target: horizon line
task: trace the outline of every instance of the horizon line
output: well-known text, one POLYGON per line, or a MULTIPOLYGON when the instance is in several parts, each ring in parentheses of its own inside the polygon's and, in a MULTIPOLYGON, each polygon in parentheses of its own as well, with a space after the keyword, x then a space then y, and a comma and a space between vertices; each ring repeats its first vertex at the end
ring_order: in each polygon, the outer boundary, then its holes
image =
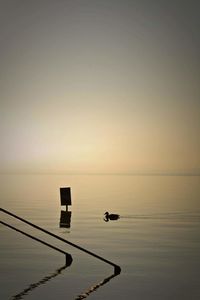
POLYGON ((22 174, 31 175, 102 175, 129 176, 200 176, 200 172, 198 171, 194 172, 190 171, 180 172, 182 171, 157 171, 131 172, 91 172, 71 171, 24 171, 20 170, 22 171, 0 171, 0 175, 24 175, 22 174))

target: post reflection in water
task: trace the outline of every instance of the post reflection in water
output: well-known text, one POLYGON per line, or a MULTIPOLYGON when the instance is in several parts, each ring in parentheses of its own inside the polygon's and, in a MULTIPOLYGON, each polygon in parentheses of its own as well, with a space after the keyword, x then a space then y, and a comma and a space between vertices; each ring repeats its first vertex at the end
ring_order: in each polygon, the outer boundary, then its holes
POLYGON ((70 260, 65 263, 67 264, 63 266, 58 269, 53 273, 47 276, 46 276, 37 282, 35 283, 30 284, 28 287, 21 292, 11 297, 12 300, 17 300, 22 299, 31 291, 43 284, 45 284, 53 278, 57 276, 62 273, 62 271, 71 265, 72 261, 73 260, 70 260))
POLYGON ((59 227, 61 228, 65 227, 63 228, 70 228, 71 224, 71 218, 72 212, 70 211, 63 211, 63 209, 60 213, 60 220, 59 227))

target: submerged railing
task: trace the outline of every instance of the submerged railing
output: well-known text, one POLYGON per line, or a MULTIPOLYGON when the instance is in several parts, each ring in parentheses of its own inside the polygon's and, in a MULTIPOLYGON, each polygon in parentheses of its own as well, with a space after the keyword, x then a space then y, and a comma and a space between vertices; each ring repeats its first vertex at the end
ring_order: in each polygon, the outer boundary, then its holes
MULTIPOLYGON (((119 266, 112 262, 90 251, 86 249, 63 238, 40 227, 8 211, 2 208, 0 208, 0 211, 13 217, 45 233, 53 237, 82 251, 104 262, 113 266, 114 268, 114 274, 120 274, 121 270, 120 266, 119 266)), ((25 233, 18 229, 14 228, 14 227, 9 225, 4 222, 0 221, 1 223, 2 224, 11 228, 26 235, 27 236, 45 244, 50 247, 53 248, 58 251, 63 253, 64 252, 65 255, 71 255, 51 245, 32 236, 25 233)))

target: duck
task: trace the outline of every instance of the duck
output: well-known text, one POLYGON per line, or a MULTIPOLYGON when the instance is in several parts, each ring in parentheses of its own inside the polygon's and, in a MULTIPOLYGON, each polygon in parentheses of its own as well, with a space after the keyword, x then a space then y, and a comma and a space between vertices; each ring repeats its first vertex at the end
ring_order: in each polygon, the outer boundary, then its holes
POLYGON ((109 212, 105 212, 104 215, 105 215, 105 219, 106 221, 113 220, 117 220, 121 217, 120 216, 119 214, 109 214, 109 212))

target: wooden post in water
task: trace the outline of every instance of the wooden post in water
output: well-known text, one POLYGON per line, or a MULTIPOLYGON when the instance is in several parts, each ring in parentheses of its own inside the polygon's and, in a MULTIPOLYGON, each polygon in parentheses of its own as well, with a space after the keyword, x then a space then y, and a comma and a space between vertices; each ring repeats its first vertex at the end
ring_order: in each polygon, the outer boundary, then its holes
POLYGON ((68 211, 68 205, 71 205, 71 191, 70 187, 62 187, 61 189, 60 187, 60 192, 61 206, 65 205, 66 207, 66 211, 68 211))

